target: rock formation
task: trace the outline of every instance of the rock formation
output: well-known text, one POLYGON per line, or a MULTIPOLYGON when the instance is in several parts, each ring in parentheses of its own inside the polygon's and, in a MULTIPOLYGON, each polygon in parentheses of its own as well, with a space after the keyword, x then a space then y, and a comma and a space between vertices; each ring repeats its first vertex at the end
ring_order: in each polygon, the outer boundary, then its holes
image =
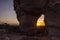
POLYGON ((35 26, 36 28, 36 24, 37 20, 44 11, 44 7, 45 8, 47 4, 47 0, 14 0, 14 9, 17 15, 17 18, 20 24, 20 28, 19 26, 20 30, 20 31, 24 32, 28 32, 29 30, 29 32, 34 30, 35 29, 36 30, 35 26))
POLYGON ((32 30, 33 31, 33 29, 36 29, 36 28, 34 28, 34 27, 36 27, 36 23, 38 18, 40 17, 41 14, 44 14, 45 15, 45 20, 44 20, 48 28, 48 25, 52 25, 56 27, 60 27, 60 18, 59 17, 60 17, 60 1, 59 0, 14 0, 14 9, 17 15, 17 18, 20 24, 20 27, 19 28, 20 28, 20 31, 22 31, 22 32, 30 32, 32 30), (33 27, 33 28, 32 28, 33 27))

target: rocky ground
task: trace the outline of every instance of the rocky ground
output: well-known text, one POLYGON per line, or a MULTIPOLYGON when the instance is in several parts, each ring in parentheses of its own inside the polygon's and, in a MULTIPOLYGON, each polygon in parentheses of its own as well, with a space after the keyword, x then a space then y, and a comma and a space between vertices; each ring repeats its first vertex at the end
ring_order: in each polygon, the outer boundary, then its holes
POLYGON ((0 40, 60 40, 60 37, 48 36, 50 35, 46 36, 38 36, 40 35, 36 36, 31 36, 21 35, 18 33, 0 33, 0 40))
MULTIPOLYGON (((60 40, 60 34, 57 34, 57 36, 55 35, 56 36, 52 35, 47 34, 49 35, 42 35, 40 34, 36 36, 30 36, 22 35, 19 33, 14 32, 10 33, 6 32, 4 29, 0 29, 0 40, 60 40)), ((55 34, 54 32, 53 34, 55 34)), ((57 31, 58 31, 58 30, 57 29, 57 31)), ((52 30, 52 32, 53 32, 53 31, 52 30)))
POLYGON ((18 33, 3 33, 1 34, 0 32, 0 40, 49 40, 51 39, 47 36, 31 36, 21 35, 18 33))

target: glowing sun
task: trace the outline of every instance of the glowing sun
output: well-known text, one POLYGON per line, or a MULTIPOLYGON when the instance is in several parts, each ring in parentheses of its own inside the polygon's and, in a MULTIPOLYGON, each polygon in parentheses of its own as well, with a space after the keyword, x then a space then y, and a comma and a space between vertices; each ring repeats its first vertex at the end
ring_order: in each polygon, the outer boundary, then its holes
POLYGON ((44 26, 45 26, 45 25, 44 21, 37 21, 37 25, 36 23, 37 27, 44 26))
POLYGON ((37 27, 42 27, 40 26, 44 27, 45 26, 44 19, 44 15, 40 15, 42 16, 38 18, 40 19, 37 20, 37 25, 36 23, 37 27))

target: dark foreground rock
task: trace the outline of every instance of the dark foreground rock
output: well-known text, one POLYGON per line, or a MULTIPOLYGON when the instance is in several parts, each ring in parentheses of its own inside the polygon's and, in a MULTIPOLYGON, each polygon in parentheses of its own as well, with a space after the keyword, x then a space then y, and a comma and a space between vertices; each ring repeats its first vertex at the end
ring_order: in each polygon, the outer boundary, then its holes
POLYGON ((37 36, 31 36, 21 35, 18 33, 0 33, 0 40, 60 40, 60 37, 58 36, 49 36, 51 35, 45 36, 39 36, 41 35, 37 36))
POLYGON ((14 32, 6 32, 6 30, 2 29, 0 29, 0 40, 60 40, 60 29, 57 28, 56 30, 54 27, 48 27, 49 31, 48 29, 49 33, 48 35, 47 35, 43 33, 44 34, 40 33, 35 35, 30 36, 32 35, 25 35, 24 33, 24 35, 20 33, 14 32))

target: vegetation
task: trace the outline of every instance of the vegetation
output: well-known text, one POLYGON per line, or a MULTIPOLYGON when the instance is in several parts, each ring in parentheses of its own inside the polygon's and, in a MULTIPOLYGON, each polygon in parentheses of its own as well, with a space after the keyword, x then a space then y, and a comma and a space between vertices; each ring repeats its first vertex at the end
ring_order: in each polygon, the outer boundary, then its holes
POLYGON ((6 23, 4 24, 0 24, 0 29, 5 29, 7 33, 8 32, 18 32, 18 30, 19 30, 17 25, 10 25, 6 23))

